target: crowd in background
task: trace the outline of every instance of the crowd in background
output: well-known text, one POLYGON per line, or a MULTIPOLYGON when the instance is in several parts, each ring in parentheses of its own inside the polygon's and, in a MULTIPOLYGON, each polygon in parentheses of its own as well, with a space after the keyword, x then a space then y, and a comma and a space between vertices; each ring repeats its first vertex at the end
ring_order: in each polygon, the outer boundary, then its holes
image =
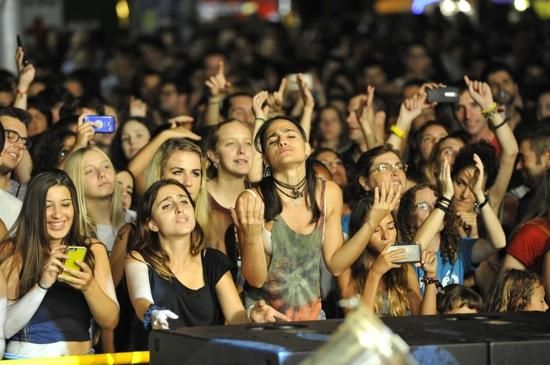
POLYGON ((429 314, 524 311, 547 311, 550 297, 550 26, 529 13, 513 24, 490 18, 478 23, 466 17, 368 17, 362 20, 320 18, 299 29, 257 20, 199 28, 183 42, 176 26, 134 39, 112 38, 98 30, 67 32, 49 29, 31 33, 33 47, 10 50, 17 61, 17 75, 0 69, 0 120, 1 124, 0 187, 0 332, 6 343, 5 359, 146 349, 148 330, 174 327, 274 321, 344 318, 356 297, 379 315, 398 316, 429 314), (98 125, 85 121, 91 115, 114 116, 115 131, 98 134, 98 125), (87 252, 76 268, 65 268, 68 247, 84 247, 87 252), (451 86, 457 96, 448 100, 433 96, 451 86), (404 244, 418 244, 417 258, 404 248, 404 244))

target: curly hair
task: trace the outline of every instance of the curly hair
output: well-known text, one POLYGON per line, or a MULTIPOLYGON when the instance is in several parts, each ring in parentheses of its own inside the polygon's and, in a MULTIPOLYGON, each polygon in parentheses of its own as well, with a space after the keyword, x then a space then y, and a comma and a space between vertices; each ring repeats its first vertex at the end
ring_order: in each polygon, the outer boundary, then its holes
MULTIPOLYGON (((408 314, 411 310, 407 296, 408 286, 406 271, 406 265, 403 265, 399 268, 391 269, 383 275, 382 280, 385 289, 385 293, 381 292, 378 293, 375 304, 375 313, 385 314, 387 313, 380 313, 384 307, 384 293, 387 297, 388 316, 403 316, 408 314)), ((369 265, 375 258, 367 247, 356 261, 351 266, 352 277, 354 281, 357 293, 362 293, 365 285, 368 272, 369 265)), ((374 197, 372 193, 368 192, 365 197, 356 202, 351 213, 350 222, 350 238, 356 233, 364 223, 369 211, 374 203, 374 197)))
POLYGON ((465 145, 456 156, 451 175, 454 180, 458 175, 461 172, 465 169, 471 167, 475 167, 475 163, 473 159, 473 155, 476 154, 480 157, 484 167, 484 171, 486 178, 486 189, 489 189, 494 184, 499 168, 498 160, 494 149, 491 144, 485 141, 478 141, 480 142, 465 145))
MULTIPOLYGON (((434 185, 426 184, 418 184, 405 192, 401 198, 398 211, 397 220, 399 231, 404 242, 414 242, 415 235, 418 229, 414 223, 413 215, 416 208, 416 193, 421 190, 426 189, 431 189, 438 196, 438 190, 434 185)), ((444 222, 444 228, 441 232, 441 238, 440 251, 444 263, 448 262, 453 263, 457 260, 460 249, 461 239, 458 228, 458 218, 451 208, 450 212, 445 215, 444 222)))
POLYGON ((490 312, 507 312, 524 311, 529 307, 534 290, 537 286, 544 286, 541 279, 535 272, 512 269, 500 275, 491 288, 487 302, 486 301, 485 311, 490 312))

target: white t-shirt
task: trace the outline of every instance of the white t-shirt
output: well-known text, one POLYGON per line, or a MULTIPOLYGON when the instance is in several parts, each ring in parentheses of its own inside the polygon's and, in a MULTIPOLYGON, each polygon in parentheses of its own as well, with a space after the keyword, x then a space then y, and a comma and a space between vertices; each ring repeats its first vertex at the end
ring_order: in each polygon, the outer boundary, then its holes
POLYGON ((22 201, 17 198, 9 193, 5 191, 0 189, 0 218, 3 222, 8 230, 10 230, 14 224, 20 213, 22 206, 22 201))

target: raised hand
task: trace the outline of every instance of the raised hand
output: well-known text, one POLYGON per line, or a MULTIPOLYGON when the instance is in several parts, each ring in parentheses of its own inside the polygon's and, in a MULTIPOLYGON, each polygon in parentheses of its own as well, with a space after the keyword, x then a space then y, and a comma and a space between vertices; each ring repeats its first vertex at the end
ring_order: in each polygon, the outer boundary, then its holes
POLYGON ((95 130, 93 124, 91 123, 84 122, 84 117, 93 113, 89 110, 83 110, 81 115, 79 116, 77 124, 77 132, 75 144, 72 149, 73 151, 79 148, 87 147, 90 144, 94 143, 95 130))
POLYGON ((370 270, 372 271, 381 277, 387 272, 392 269, 401 267, 400 264, 395 263, 395 261, 405 260, 407 257, 406 251, 403 249, 395 249, 389 250, 392 245, 388 245, 378 256, 372 266, 370 270))
POLYGON ((287 82, 286 78, 283 78, 279 86, 278 90, 274 92, 269 94, 267 99, 267 103, 269 107, 273 112, 278 114, 282 114, 283 110, 284 100, 284 96, 286 88, 287 82))
POLYGON ((231 87, 231 83, 227 80, 225 76, 224 63, 220 62, 218 66, 218 70, 216 74, 208 79, 205 83, 209 90, 211 96, 216 97, 227 93, 228 89, 231 87))
POLYGON ((260 119, 267 120, 269 114, 270 108, 267 104, 269 93, 266 91, 261 91, 255 95, 254 94, 253 101, 253 110, 256 118, 260 119))
MULTIPOLYGON (((301 97, 305 108, 309 108, 313 109, 315 104, 315 100, 302 74, 298 74, 297 77, 297 81, 301 97)), ((285 81, 285 86, 286 84, 286 79, 282 79, 285 81)))
POLYGON ((276 310, 272 307, 270 305, 266 304, 264 300, 259 300, 254 306, 250 314, 250 321, 257 323, 266 323, 280 321, 290 321, 290 318, 276 310))
POLYGON ((231 214, 235 225, 240 235, 242 235, 244 239, 257 239, 261 236, 261 232, 264 224, 264 204, 261 198, 254 192, 250 190, 246 190, 245 193, 241 194, 237 200, 236 207, 231 209, 231 214))
POLYGON ((131 96, 130 99, 129 110, 130 116, 135 117, 145 117, 147 112, 147 104, 143 101, 137 97, 131 96))
POLYGON ((437 273, 437 258, 435 253, 431 251, 425 250, 422 251, 421 265, 422 269, 423 269, 426 276, 431 277, 436 277, 437 273))
POLYGON ((40 286, 44 288, 48 288, 52 286, 55 282, 63 269, 63 261, 69 257, 65 253, 66 245, 58 245, 51 249, 50 255, 43 267, 41 276, 38 282, 40 286))
POLYGON ((401 192, 401 188, 399 185, 396 189, 393 184, 383 184, 381 188, 376 187, 374 191, 374 203, 368 214, 367 222, 373 230, 378 226, 383 219, 394 210, 400 200, 401 192))
POLYGON ((202 137, 196 134, 191 131, 190 125, 192 125, 194 119, 191 116, 181 115, 176 117, 168 119, 168 123, 170 124, 170 128, 163 131, 162 133, 166 134, 170 138, 185 138, 197 141, 201 140, 202 137))
POLYGON ((445 158, 441 167, 440 172, 438 178, 438 183, 440 191, 443 197, 448 199, 452 199, 454 194, 454 186, 451 177, 451 170, 450 165, 447 159, 445 158))
POLYGON ((470 188, 478 200, 483 199, 485 192, 485 186, 486 180, 484 174, 484 167, 482 162, 480 158, 477 154, 474 154, 473 157, 476 167, 476 171, 470 183, 471 184, 470 188))
POLYGON ((169 324, 168 319, 178 319, 179 316, 171 311, 166 309, 162 310, 154 310, 151 314, 151 325, 152 329, 156 330, 163 329, 169 329, 169 324))
POLYGON ((374 107, 373 102, 375 90, 373 86, 368 85, 367 87, 366 94, 361 96, 361 102, 358 114, 358 119, 361 125, 364 130, 372 132, 374 125, 374 107))
POLYGON ((32 63, 28 63, 26 66, 24 63, 24 52, 23 48, 17 46, 16 55, 16 60, 18 72, 18 90, 21 92, 26 93, 30 85, 34 79, 36 71, 32 63))
POLYGON ((63 275, 59 276, 58 280, 66 283, 72 287, 83 292, 87 290, 92 282, 94 278, 92 269, 84 262, 76 261, 76 263, 82 270, 75 270, 67 269, 63 270, 63 275))
POLYGON ((490 108, 494 101, 493 98, 490 87, 487 83, 481 81, 471 80, 465 74, 464 80, 468 88, 469 93, 476 103, 479 104, 483 111, 484 110, 490 108))
POLYGON ((404 100, 401 105, 400 109, 399 118, 408 122, 411 122, 422 113, 423 108, 430 106, 426 102, 427 94, 424 92, 418 92, 414 97, 404 100))

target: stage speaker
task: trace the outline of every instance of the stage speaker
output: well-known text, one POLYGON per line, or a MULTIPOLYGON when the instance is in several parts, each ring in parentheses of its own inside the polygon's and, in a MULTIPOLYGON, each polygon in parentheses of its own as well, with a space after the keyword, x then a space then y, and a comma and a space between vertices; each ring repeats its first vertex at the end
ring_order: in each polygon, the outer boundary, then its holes
MULTIPOLYGON (((405 317, 401 318, 382 318, 384 324, 403 339, 410 347, 412 356, 421 364, 466 364, 470 365, 483 364, 550 364, 550 315, 546 313, 512 313, 405 317)), ((339 320, 283 323, 260 325, 248 325, 181 328, 164 331, 153 331, 150 336, 149 345, 151 356, 151 364, 165 365, 174 364, 260 364, 265 365, 298 364, 312 354, 329 340, 330 336, 343 321, 339 320)))

